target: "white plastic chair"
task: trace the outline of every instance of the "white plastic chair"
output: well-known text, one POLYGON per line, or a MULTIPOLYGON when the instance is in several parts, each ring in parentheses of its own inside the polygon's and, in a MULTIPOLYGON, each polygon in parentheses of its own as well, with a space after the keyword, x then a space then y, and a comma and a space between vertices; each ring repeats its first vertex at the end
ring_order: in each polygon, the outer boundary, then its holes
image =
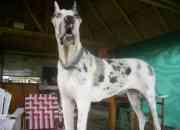
POLYGON ((12 95, 1 88, 0 89, 0 130, 21 130, 21 115, 23 114, 24 110, 25 109, 21 108, 16 109, 16 111, 12 114, 8 114, 10 104, 12 95))

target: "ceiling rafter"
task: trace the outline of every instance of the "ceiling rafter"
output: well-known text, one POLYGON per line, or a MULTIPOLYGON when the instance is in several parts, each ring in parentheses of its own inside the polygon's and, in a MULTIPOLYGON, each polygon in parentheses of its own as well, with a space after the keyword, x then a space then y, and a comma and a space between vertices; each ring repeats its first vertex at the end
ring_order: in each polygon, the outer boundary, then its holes
POLYGON ((98 12, 96 8, 92 3, 92 2, 88 0, 86 1, 88 6, 89 6, 91 10, 94 15, 103 26, 104 26, 108 33, 112 35, 113 33, 109 26, 106 24, 102 17, 98 12))
POLYGON ((170 29, 169 28, 167 23, 166 22, 166 21, 161 14, 161 13, 158 8, 152 7, 152 8, 157 15, 158 15, 160 22, 160 23, 162 26, 165 32, 169 32, 170 29))
POLYGON ((150 0, 138 0, 144 3, 149 4, 155 7, 166 9, 177 14, 180 14, 180 10, 177 9, 169 6, 156 1, 150 0))
POLYGON ((28 4, 27 0, 23 0, 25 6, 27 10, 31 17, 32 17, 33 21, 39 30, 40 32, 44 32, 44 31, 41 25, 31 10, 30 6, 29 8, 29 2, 28 4))
MULTIPOLYGON (((55 38, 54 34, 50 34, 41 32, 36 32, 24 30, 15 29, 6 27, 0 27, 0 36, 3 36, 3 34, 8 34, 9 36, 9 34, 22 36, 25 37, 38 37, 40 39, 48 39, 50 43, 51 42, 56 42, 56 38, 55 38)), ((98 48, 103 47, 107 45, 103 42, 99 41, 95 42, 92 40, 90 40, 85 38, 81 38, 82 41, 85 42, 85 46, 88 47, 92 48, 93 47, 94 47, 98 48), (90 43, 92 44, 89 44, 90 43)), ((112 48, 113 44, 110 45, 112 46, 108 46, 111 48, 112 48)))
POLYGON ((49 24, 51 20, 49 17, 50 15, 49 11, 50 9, 49 4, 50 6, 50 0, 45 0, 45 11, 44 15, 45 13, 44 24, 45 25, 44 28, 46 32, 48 32, 49 26, 49 24))
POLYGON ((163 2, 170 5, 175 7, 176 8, 180 8, 180 6, 178 6, 175 2, 168 0, 160 0, 163 2))
POLYGON ((36 32, 24 30, 16 29, 5 27, 0 27, 0 35, 7 34, 19 35, 23 36, 32 37, 37 37, 44 38, 55 39, 54 35, 41 32, 36 32))
POLYGON ((58 54, 53 52, 49 53, 51 52, 46 53, 48 52, 42 52, 44 53, 38 52, 31 52, 25 51, 11 50, 3 50, 3 53, 6 54, 20 55, 29 56, 34 56, 38 57, 36 56, 40 57, 53 58, 58 58, 58 54))
POLYGON ((91 28, 90 29, 90 25, 86 20, 87 28, 89 31, 90 37, 89 37, 91 40, 94 39, 94 34, 91 28))
MULTIPOLYGON (((91 28, 90 29, 90 25, 88 21, 86 20, 87 27, 89 31, 90 37, 90 39, 94 39, 94 34, 91 28)), ((85 15, 85 17, 86 17, 86 16, 85 15)))
POLYGON ((143 35, 140 34, 137 29, 135 25, 130 19, 126 12, 125 11, 119 4, 116 0, 112 0, 112 1, 115 6, 119 11, 122 15, 127 23, 134 32, 139 39, 143 39, 143 35))
MULTIPOLYGON (((94 39, 94 34, 90 26, 91 26, 87 19, 88 19, 88 18, 85 11, 81 11, 80 14, 80 16, 81 14, 83 18, 84 16, 83 22, 85 20, 86 25, 87 24, 88 31, 89 29, 90 39, 94 39)), ((82 7, 83 7, 83 6, 82 5, 82 7)))
POLYGON ((113 43, 113 44, 108 45, 111 49, 112 48, 111 45, 112 47, 114 43, 115 45, 116 43, 116 47, 119 43, 121 43, 123 47, 124 43, 124 42, 115 35, 114 35, 112 30, 109 26, 105 21, 102 16, 98 11, 98 9, 94 6, 90 0, 86 0, 86 2, 89 7, 94 15, 105 28, 109 34, 111 38, 115 39, 114 40, 113 43))

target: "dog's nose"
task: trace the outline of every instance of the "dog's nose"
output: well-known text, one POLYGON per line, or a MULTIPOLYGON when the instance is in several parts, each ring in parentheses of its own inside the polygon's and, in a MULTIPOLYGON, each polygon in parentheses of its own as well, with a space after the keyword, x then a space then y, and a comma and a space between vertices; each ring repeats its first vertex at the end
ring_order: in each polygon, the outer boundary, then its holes
POLYGON ((67 35, 68 34, 72 34, 72 28, 70 27, 69 26, 66 30, 67 35))
POLYGON ((74 17, 69 15, 64 18, 64 22, 68 25, 70 24, 74 24, 74 17))

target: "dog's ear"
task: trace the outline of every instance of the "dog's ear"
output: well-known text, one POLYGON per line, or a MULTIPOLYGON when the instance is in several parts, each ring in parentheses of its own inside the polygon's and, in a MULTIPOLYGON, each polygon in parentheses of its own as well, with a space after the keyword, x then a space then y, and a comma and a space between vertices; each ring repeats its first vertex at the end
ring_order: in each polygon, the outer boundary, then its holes
POLYGON ((72 10, 74 11, 76 15, 78 15, 77 4, 77 3, 78 2, 74 1, 72 10))
POLYGON ((56 13, 60 11, 60 8, 57 2, 58 1, 54 1, 54 13, 56 13))

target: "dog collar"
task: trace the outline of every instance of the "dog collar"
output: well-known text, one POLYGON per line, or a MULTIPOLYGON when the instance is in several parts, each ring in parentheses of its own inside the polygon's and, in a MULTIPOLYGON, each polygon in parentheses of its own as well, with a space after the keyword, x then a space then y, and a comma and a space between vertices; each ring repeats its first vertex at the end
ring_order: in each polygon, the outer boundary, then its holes
POLYGON ((78 67, 75 66, 80 60, 83 54, 84 49, 82 47, 81 49, 74 61, 70 64, 72 65, 65 66, 67 65, 63 64, 62 60, 59 58, 59 60, 61 63, 64 69, 68 69, 67 70, 71 69, 75 69, 78 67))

